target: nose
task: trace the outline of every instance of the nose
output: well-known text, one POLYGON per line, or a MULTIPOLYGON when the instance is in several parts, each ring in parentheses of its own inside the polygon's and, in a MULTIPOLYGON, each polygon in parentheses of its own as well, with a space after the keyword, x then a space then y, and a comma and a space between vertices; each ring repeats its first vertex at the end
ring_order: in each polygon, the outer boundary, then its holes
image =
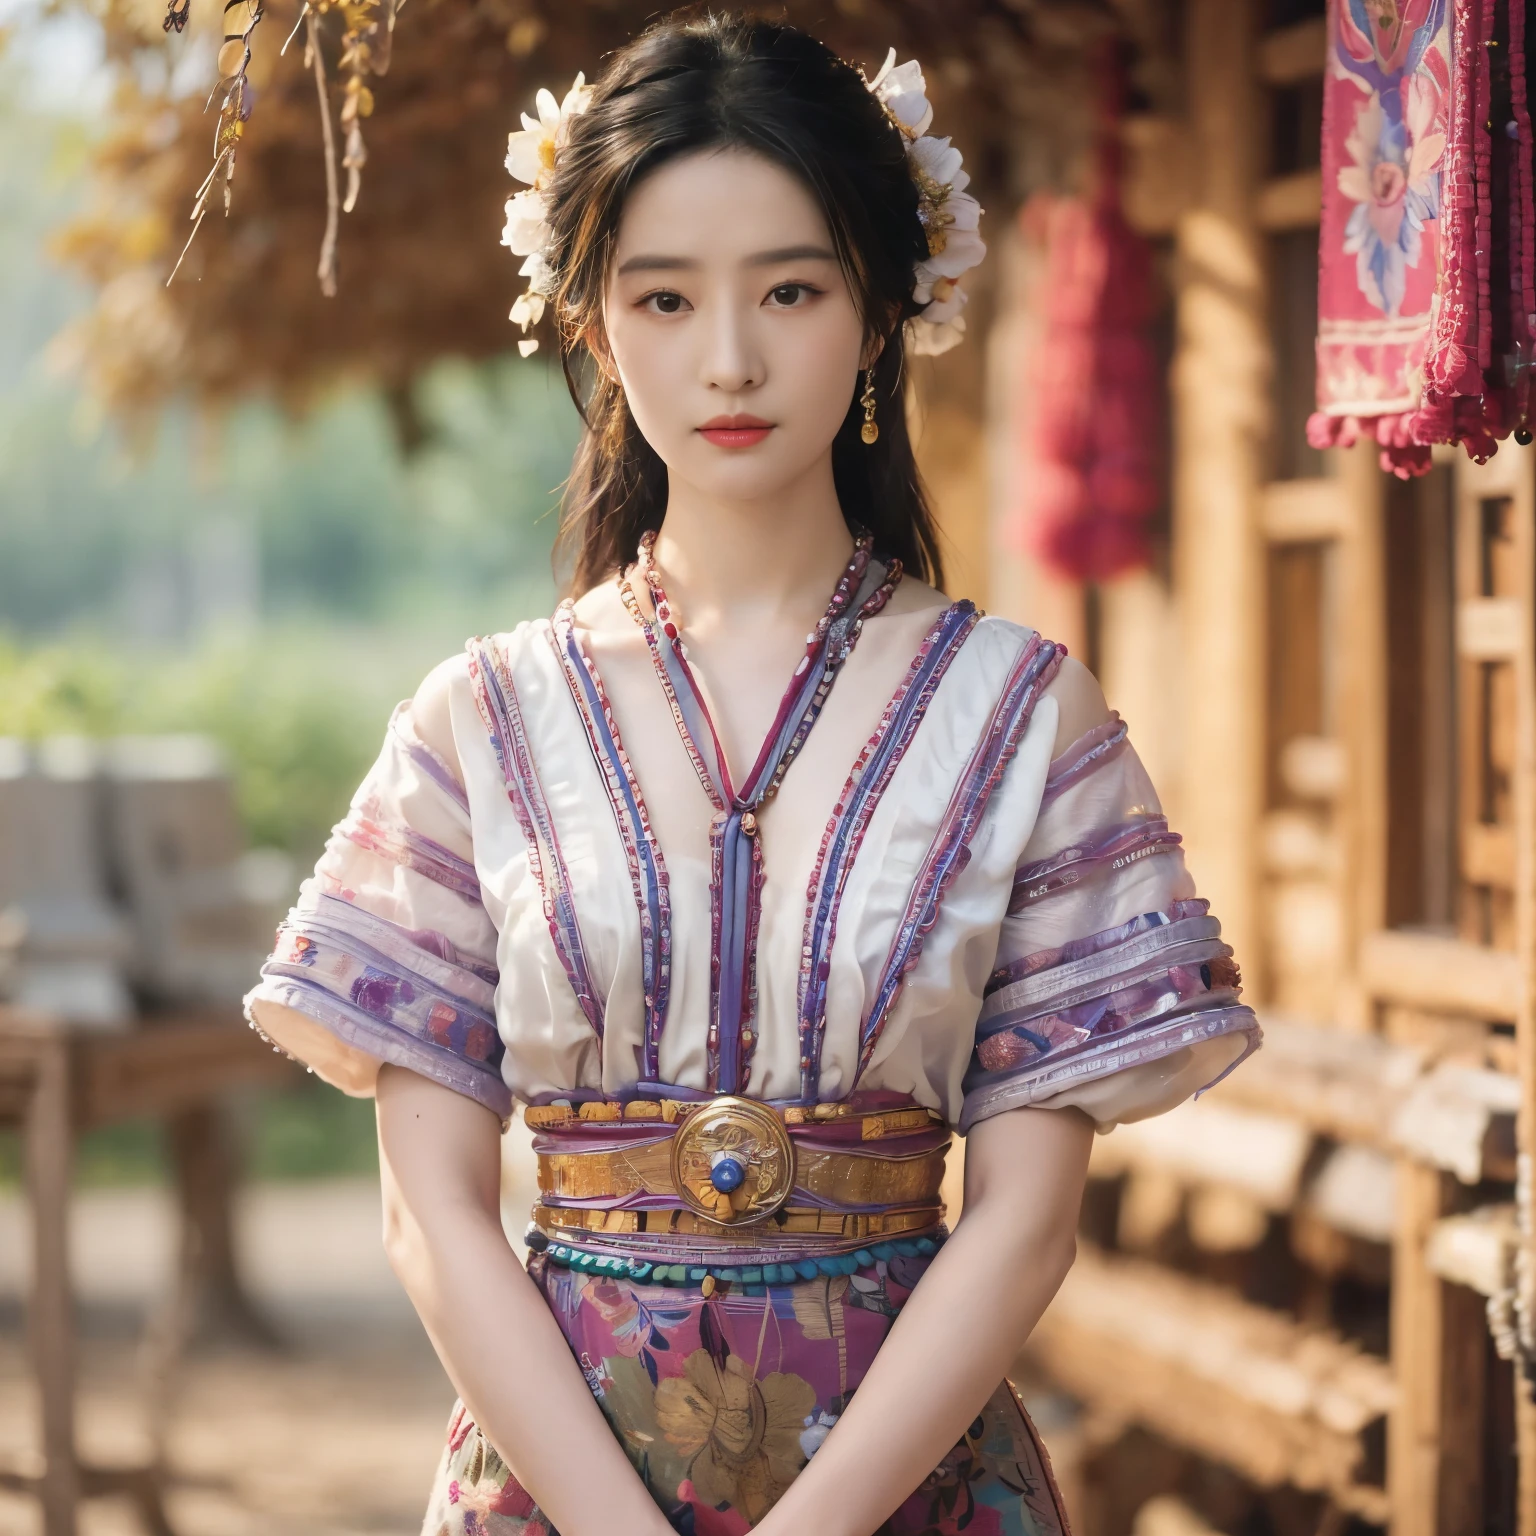
POLYGON ((724 394, 737 394, 762 384, 765 372, 765 361, 756 340, 750 305, 736 295, 721 295, 718 301, 708 307, 702 363, 702 380, 706 386, 724 394))

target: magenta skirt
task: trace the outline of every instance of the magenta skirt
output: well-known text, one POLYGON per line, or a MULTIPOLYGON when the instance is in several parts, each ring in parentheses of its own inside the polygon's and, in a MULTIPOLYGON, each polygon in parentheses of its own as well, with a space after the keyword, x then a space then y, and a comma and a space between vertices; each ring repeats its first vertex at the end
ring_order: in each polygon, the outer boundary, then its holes
MULTIPOLYGON (((560 1268, 537 1256, 529 1263, 609 1423, 657 1502, 684 1536, 742 1536, 774 1505, 834 1426, 929 1259, 895 1257, 857 1272, 768 1287, 757 1296, 723 1284, 707 1299, 699 1287, 649 1285, 560 1268)), ((1004 1381, 955 1447, 882 1528, 882 1536, 1069 1536, 1069 1526, 1044 1448, 1012 1386, 1004 1381)), ((556 1536, 554 1530, 464 1410, 456 1404, 422 1536, 556 1536)))

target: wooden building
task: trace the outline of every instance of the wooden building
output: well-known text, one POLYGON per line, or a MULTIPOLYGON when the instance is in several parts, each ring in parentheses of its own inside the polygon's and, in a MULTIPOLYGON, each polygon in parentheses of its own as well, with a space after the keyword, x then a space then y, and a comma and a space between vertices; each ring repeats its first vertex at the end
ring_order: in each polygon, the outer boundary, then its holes
POLYGON ((1191 0, 1184 11, 1182 112, 1130 119, 1127 215, 1166 252, 1172 328, 1170 513, 1166 569, 1082 590, 1013 554, 1011 310, 1028 296, 1005 296, 993 335, 992 464, 994 608, 1050 629, 1089 658, 1140 742, 1266 1024, 1267 1049, 1200 1104, 1109 1137, 1097 1148, 1082 1260, 1032 1346, 1038 1364, 1085 1405, 1073 1479, 1086 1532, 1388 1528, 1396 1536, 1536 1533, 1536 1433, 1521 1288, 1531 1240, 1515 1185, 1536 1128, 1532 1005, 1536 676, 1533 672, 1536 451, 1506 442, 1485 466, 1448 450, 1425 480, 1402 482, 1379 471, 1374 444, 1321 454, 1305 446, 1315 324, 1323 16, 1269 17, 1262 6, 1191 0), (1191 1459, 1153 1455, 1145 1435, 1191 1459))
MULTIPOLYGON (((1314 0, 1014 4, 1009 0, 839 0, 780 7, 853 57, 876 62, 889 42, 924 59, 942 122, 975 166, 995 259, 971 276, 973 344, 913 369, 920 456, 951 545, 951 590, 1052 633, 1095 666, 1133 733, 1238 955, 1267 1032, 1266 1049, 1205 1100, 1098 1143, 1078 1265, 1032 1343, 1026 1370, 1065 1406, 1048 1427, 1082 1536, 1312 1535, 1387 1529, 1395 1536, 1536 1536, 1536 1416, 1528 1374, 1536 1252, 1516 1178, 1536 1139, 1536 451, 1506 443, 1484 467, 1450 453, 1417 483, 1383 476, 1372 449, 1315 453, 1302 432, 1311 405, 1324 21, 1314 0), (1028 346, 1029 264, 1010 229, 1026 192, 1070 180, 1083 155, 1085 58, 1117 32, 1131 57, 1137 105, 1125 122, 1127 216, 1155 244, 1166 281, 1170 471, 1166 527, 1155 569, 1088 589, 1056 579, 1017 552, 1014 519, 1020 353, 1028 346)), ((389 80, 379 83, 362 204, 342 227, 340 296, 322 300, 313 278, 323 219, 313 78, 264 41, 251 68, 263 91, 241 151, 232 219, 211 221, 189 261, 201 281, 162 288, 208 154, 198 103, 140 96, 124 107, 101 169, 140 201, 79 220, 68 248, 104 285, 101 312, 76 338, 97 387, 125 404, 187 385, 214 403, 252 386, 299 394, 318 377, 361 367, 401 394, 414 369, 443 351, 481 353, 511 344, 497 327, 516 284, 504 251, 466 247, 466 227, 499 227, 501 136, 536 84, 561 83, 645 19, 640 4, 446 0, 401 16, 389 80)), ((111 23, 120 57, 165 44, 123 0, 111 23)), ((270 29, 280 40, 297 13, 274 3, 270 29)))

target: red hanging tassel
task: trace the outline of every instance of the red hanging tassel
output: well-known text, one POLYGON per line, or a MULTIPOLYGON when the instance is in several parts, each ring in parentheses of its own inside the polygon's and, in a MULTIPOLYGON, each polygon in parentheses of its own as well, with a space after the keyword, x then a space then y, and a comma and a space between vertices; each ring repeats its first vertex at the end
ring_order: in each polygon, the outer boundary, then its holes
POLYGON ((1119 125, 1122 90, 1117 66, 1105 70, 1096 183, 1092 199, 1036 195, 1020 214, 1023 235, 1043 256, 1044 273, 1032 296, 1037 344, 1025 367, 1025 404, 1017 527, 1021 543, 1058 574, 1075 580, 1103 580, 1150 564, 1149 519, 1162 500, 1160 378, 1148 328, 1154 312, 1151 254, 1147 243, 1127 225, 1121 211, 1119 125))

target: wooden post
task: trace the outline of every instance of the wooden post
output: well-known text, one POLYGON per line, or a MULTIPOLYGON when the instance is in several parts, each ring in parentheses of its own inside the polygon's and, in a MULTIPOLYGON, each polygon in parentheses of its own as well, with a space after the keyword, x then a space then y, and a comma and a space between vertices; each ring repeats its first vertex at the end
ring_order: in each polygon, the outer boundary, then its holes
MULTIPOLYGON (((1342 906, 1346 930, 1342 944, 1346 976, 1358 976, 1358 947, 1364 936, 1385 928, 1387 919, 1388 723, 1384 553, 1385 478, 1377 463, 1377 444, 1364 441, 1337 454, 1337 470, 1347 514, 1339 547, 1341 588, 1339 615, 1341 634, 1339 725, 1344 738, 1347 781, 1338 809, 1342 862, 1350 881, 1342 906)), ((1339 1011, 1346 1022, 1358 1026, 1369 1025, 1369 1008, 1361 997, 1339 1011)))
MULTIPOLYGON (((1487 465, 1460 464, 1457 473, 1457 521, 1462 529, 1482 529, 1494 505, 1508 503, 1503 525, 1511 547, 1500 569, 1489 559, 1477 614, 1497 622, 1499 610, 1489 604, 1513 604, 1505 646, 1497 647, 1498 623, 1483 623, 1484 634, 1462 614, 1460 642, 1464 651, 1498 652, 1512 674, 1512 718, 1506 725, 1511 764, 1507 828, 1513 844, 1512 868, 1513 946, 1519 965, 1520 983, 1516 1014, 1516 1052, 1521 1088, 1517 1135, 1522 1164, 1527 1170, 1536 1151, 1536 651, 1536 449, 1505 442, 1487 465)), ((1536 1536, 1536 1406, 1532 1402, 1532 1388, 1517 1365, 1514 1377, 1518 1467, 1518 1536, 1536 1536)), ((1528 1191, 1521 1203, 1521 1238, 1530 1264, 1536 1265, 1536 1223, 1528 1191)), ((1536 1298, 1526 1295, 1526 1307, 1536 1307, 1536 1298)))
POLYGON ((1174 401, 1174 571, 1182 620, 1184 695, 1188 759, 1199 780, 1188 786, 1181 808, 1191 867, 1240 957, 1254 997, 1264 995, 1257 859, 1264 780, 1264 586, 1257 503, 1270 420, 1270 359, 1262 246, 1254 218, 1253 193, 1259 179, 1260 135, 1254 131, 1256 6, 1221 0, 1191 0, 1186 9, 1186 76, 1195 186, 1193 202, 1178 219, 1177 347, 1172 378, 1174 401))
POLYGON ((31 1344, 40 1393, 44 1468, 39 1486, 45 1536, 75 1536, 80 1484, 74 1428, 75 1338, 68 1239, 73 1143, 68 1045, 61 1034, 38 1050, 36 1083, 28 1105, 25 1128, 27 1180, 33 1228, 33 1269, 30 1308, 31 1344))
POLYGON ((1481 1298, 1469 1289, 1445 1283, 1426 1264, 1426 1246, 1433 1223, 1454 1208, 1448 1175, 1403 1157, 1398 1164, 1398 1204, 1392 1268, 1391 1352, 1398 1400, 1390 1419, 1387 1472, 1392 1536, 1483 1536, 1483 1431, 1485 1412, 1486 1323, 1481 1298))

